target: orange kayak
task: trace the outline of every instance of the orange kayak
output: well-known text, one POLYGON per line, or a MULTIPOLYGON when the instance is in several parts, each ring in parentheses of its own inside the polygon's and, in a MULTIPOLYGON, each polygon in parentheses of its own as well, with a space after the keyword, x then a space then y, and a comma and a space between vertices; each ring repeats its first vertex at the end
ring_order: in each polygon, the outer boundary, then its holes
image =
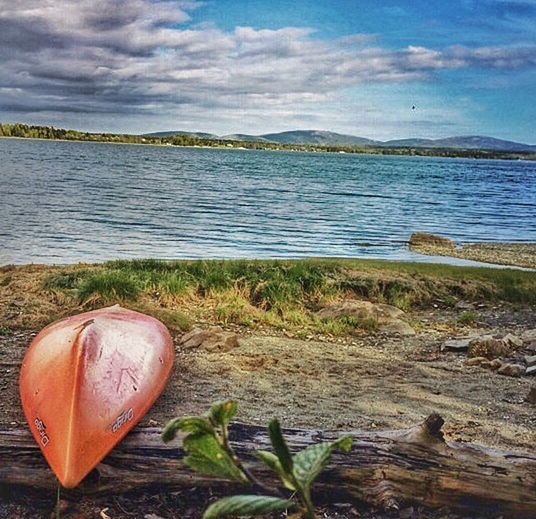
POLYGON ((172 368, 174 352, 170 334, 162 322, 143 314, 116 306, 85 313, 56 322, 43 329, 33 340, 24 358, 20 374, 20 392, 23 410, 32 432, 50 466, 63 486, 71 488, 77 485, 110 451, 145 414, 163 390, 172 368))

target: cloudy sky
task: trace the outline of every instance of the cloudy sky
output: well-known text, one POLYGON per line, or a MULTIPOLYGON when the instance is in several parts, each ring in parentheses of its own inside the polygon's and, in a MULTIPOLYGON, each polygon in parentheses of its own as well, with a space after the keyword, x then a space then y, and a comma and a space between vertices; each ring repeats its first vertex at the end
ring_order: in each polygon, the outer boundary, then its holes
POLYGON ((258 133, 296 129, 323 129, 380 139, 480 134, 536 143, 536 0, 416 0, 395 2, 388 0, 208 0, 202 1, 134 0, 0 0, 0 121, 46 124, 92 131, 142 132, 174 129, 207 131, 220 134, 237 132, 258 133))

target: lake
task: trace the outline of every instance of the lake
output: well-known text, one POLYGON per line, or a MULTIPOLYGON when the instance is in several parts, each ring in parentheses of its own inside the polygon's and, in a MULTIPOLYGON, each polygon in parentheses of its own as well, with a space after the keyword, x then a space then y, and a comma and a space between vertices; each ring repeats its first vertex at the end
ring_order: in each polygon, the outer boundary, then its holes
POLYGON ((408 251, 406 243, 412 231, 426 231, 441 234, 463 242, 482 241, 536 241, 536 162, 338 154, 167 147, 8 139, 0 139, 0 263, 59 263, 92 262, 121 258, 251 258, 321 256, 367 257, 423 260, 421 256, 408 251))

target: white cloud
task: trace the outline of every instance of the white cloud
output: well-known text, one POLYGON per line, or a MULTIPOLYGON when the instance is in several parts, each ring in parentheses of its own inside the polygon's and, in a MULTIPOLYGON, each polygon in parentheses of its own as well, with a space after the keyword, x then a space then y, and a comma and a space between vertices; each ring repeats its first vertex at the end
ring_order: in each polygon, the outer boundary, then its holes
POLYGON ((535 67, 535 47, 513 48, 470 48, 457 46, 437 50, 416 46, 392 50, 379 46, 377 35, 358 34, 334 40, 320 40, 311 28, 289 27, 273 30, 238 27, 229 33, 212 26, 188 27, 190 13, 199 3, 140 0, 81 0, 77 2, 54 0, 19 0, 15 2, 0 1, 0 109, 8 113, 60 114, 71 113, 121 114, 126 118, 140 114, 165 120, 173 118, 203 122, 224 119, 230 123, 248 118, 249 126, 274 117, 291 122, 300 113, 305 120, 317 108, 335 100, 342 90, 361 84, 394 83, 422 80, 442 70, 478 67, 501 69, 535 67))

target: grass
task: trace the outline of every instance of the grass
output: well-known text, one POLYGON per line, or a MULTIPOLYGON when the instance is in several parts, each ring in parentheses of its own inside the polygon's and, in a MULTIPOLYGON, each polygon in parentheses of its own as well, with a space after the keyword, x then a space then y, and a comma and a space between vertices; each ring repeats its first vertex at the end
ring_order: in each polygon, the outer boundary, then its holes
MULTIPOLYGON (((536 305, 536 273, 516 270, 450 266, 446 265, 345 259, 264 260, 164 261, 147 259, 129 261, 121 260, 102 264, 59 267, 33 266, 17 267, 0 271, 0 299, 7 302, 0 306, 1 315, 8 315, 8 302, 25 306, 25 313, 5 324, 18 326, 24 323, 50 320, 54 317, 76 313, 84 309, 116 303, 160 316, 171 327, 186 329, 195 321, 255 327, 267 326, 285 330, 344 334, 356 329, 374 330, 377 323, 347 320, 321 321, 315 313, 324 303, 345 298, 360 298, 391 304, 406 311, 438 302, 453 306, 459 300, 508 302, 518 304, 536 305)), ((460 316, 466 325, 473 321, 471 316, 460 316)))
POLYGON ((11 328, 8 326, 0 325, 0 336, 5 335, 7 335, 12 332, 11 328))
POLYGON ((465 311, 460 314, 458 318, 458 323, 460 324, 469 326, 474 324, 478 318, 478 314, 474 311, 470 310, 469 311, 465 311))
POLYGON ((100 300, 106 301, 119 299, 124 300, 136 300, 144 287, 141 281, 138 277, 127 271, 117 270, 111 270, 95 273, 84 278, 79 278, 78 289, 78 293, 81 300, 84 301, 94 297, 100 300))

